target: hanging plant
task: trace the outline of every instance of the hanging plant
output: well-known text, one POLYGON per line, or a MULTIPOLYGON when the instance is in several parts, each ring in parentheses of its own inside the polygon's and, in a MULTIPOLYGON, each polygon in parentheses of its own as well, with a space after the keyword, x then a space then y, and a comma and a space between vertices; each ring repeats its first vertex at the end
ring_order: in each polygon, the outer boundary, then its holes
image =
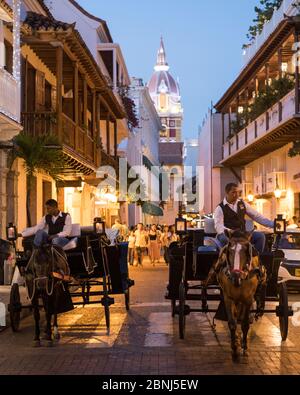
POLYGON ((273 80, 270 86, 268 86, 266 90, 258 93, 254 100, 254 101, 250 107, 250 120, 253 121, 279 101, 293 89, 294 89, 295 84, 294 80, 294 76, 287 74, 281 78, 273 80))
POLYGON ((134 129, 134 128, 138 127, 139 124, 138 119, 136 114, 136 110, 134 101, 130 98, 129 91, 129 87, 127 86, 122 86, 118 87, 118 92, 122 100, 123 106, 127 115, 128 126, 130 130, 134 129))
POLYGON ((293 142, 293 147, 289 150, 288 155, 288 156, 292 158, 293 157, 298 156, 296 155, 300 155, 300 141, 297 141, 293 142))

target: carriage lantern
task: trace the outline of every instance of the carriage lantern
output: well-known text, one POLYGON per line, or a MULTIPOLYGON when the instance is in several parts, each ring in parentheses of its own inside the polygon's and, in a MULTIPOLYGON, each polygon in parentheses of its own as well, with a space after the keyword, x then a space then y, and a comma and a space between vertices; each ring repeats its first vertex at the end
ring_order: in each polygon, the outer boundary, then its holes
POLYGON ((287 220, 283 219, 283 215, 277 215, 277 217, 274 222, 274 233, 277 234, 284 234, 286 231, 286 221, 287 220))
POLYGON ((175 229, 177 234, 179 235, 183 235, 187 233, 187 223, 186 219, 185 219, 181 217, 177 217, 175 221, 175 229))
POLYGON ((97 217, 98 218, 94 218, 94 232, 97 234, 105 234, 105 223, 102 219, 97 217))
POLYGON ((7 227, 6 228, 6 232, 7 240, 12 241, 16 241, 18 237, 17 229, 15 225, 13 223, 9 223, 7 227))

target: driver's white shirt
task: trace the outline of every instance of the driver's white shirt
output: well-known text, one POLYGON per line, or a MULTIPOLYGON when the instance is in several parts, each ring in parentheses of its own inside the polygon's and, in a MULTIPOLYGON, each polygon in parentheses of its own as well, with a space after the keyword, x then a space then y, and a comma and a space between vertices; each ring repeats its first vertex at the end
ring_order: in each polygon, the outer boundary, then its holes
MULTIPOLYGON (((275 222, 268 219, 252 208, 249 204, 244 201, 243 202, 246 208, 246 215, 247 215, 254 221, 264 226, 269 228, 273 228, 275 222)), ((224 233, 225 229, 229 229, 224 226, 224 216, 222 208, 218 205, 214 213, 214 218, 215 228, 217 232, 217 234, 221 234, 224 233)), ((241 200, 242 199, 238 199, 234 204, 229 204, 225 197, 223 201, 224 206, 228 205, 233 211, 237 213, 238 209, 238 205, 241 200)))
MULTIPOLYGON (((36 234, 38 230, 44 230, 48 233, 48 226, 46 222, 46 216, 44 216, 40 222, 35 226, 27 228, 21 232, 22 236, 23 237, 27 237, 32 236, 36 234)), ((71 234, 72 230, 72 222, 71 217, 68 213, 65 220, 65 224, 63 229, 62 232, 58 233, 57 237, 67 237, 71 234)), ((61 210, 57 216, 52 216, 52 221, 54 224, 57 219, 57 218, 62 216, 61 210)))

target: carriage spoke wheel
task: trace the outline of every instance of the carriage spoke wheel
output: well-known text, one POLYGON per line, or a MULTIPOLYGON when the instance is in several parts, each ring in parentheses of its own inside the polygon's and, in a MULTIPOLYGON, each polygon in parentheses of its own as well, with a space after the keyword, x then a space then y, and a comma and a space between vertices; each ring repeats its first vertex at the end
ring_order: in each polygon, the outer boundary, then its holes
POLYGON ((130 289, 128 286, 128 288, 125 292, 125 302, 126 310, 129 311, 130 307, 130 289))
POLYGON ((107 303, 104 307, 105 313, 106 326, 107 330, 107 333, 109 336, 110 332, 110 311, 109 306, 107 303))
POLYGON ((180 339, 184 339, 185 333, 186 314, 185 313, 185 287, 184 283, 180 283, 179 290, 179 331, 180 339))
POLYGON ((288 320, 289 314, 288 299, 288 295, 286 283, 280 283, 279 288, 279 309, 280 313, 279 317, 280 329, 282 341, 284 341, 287 339, 288 331, 288 320))
POLYGON ((171 302, 172 317, 175 317, 176 311, 176 299, 172 299, 171 302))
POLYGON ((20 301, 20 297, 19 288, 18 284, 13 284, 11 288, 10 297, 10 303, 8 307, 10 315, 10 317, 11 327, 13 332, 17 332, 19 330, 20 322, 21 309, 22 307, 20 301))

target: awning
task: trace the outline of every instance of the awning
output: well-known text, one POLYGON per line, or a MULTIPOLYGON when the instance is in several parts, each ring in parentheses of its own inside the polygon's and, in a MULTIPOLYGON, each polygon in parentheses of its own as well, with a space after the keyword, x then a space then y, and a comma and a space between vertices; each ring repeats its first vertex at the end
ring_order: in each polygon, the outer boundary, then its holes
POLYGON ((162 216, 164 215, 163 210, 159 207, 149 202, 144 202, 142 206, 142 211, 144 214, 148 214, 152 216, 162 216))
POLYGON ((148 156, 143 155, 143 164, 148 170, 154 172, 152 173, 156 175, 156 177, 159 177, 159 172, 155 165, 146 157, 148 156))

